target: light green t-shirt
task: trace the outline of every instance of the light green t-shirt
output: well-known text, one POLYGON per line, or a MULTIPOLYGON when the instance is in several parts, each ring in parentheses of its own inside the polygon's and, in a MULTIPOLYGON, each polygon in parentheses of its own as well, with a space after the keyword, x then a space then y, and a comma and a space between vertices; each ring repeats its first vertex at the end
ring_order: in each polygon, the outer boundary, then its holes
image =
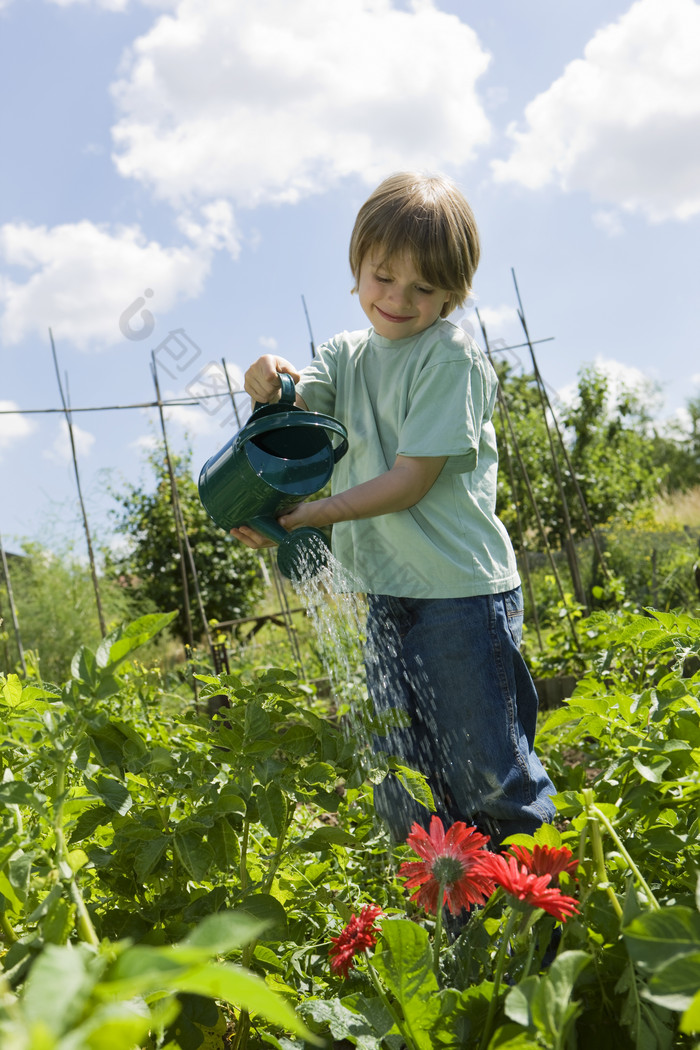
POLYGON ((354 579, 351 589, 400 597, 445 598, 496 593, 512 589, 520 583, 513 550, 507 532, 495 513, 497 462, 495 435, 491 421, 497 390, 497 377, 481 350, 462 329, 441 318, 419 335, 397 340, 382 338, 372 329, 340 334, 320 347, 313 362, 303 370, 296 390, 310 409, 337 417, 348 429, 349 450, 333 470, 332 491, 338 493, 390 470, 397 455, 417 457, 448 456, 445 467, 427 494, 410 509, 361 520, 334 524, 332 536, 333 553, 354 579))

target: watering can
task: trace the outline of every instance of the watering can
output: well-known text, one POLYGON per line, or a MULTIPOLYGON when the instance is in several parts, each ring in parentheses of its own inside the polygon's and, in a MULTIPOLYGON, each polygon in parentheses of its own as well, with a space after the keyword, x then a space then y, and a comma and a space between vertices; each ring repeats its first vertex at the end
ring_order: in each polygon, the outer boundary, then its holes
POLYGON ((279 402, 272 404, 257 403, 245 426, 217 453, 206 462, 201 470, 198 485, 201 502, 214 522, 226 531, 246 524, 279 545, 277 563, 282 574, 295 581, 312 577, 328 563, 328 547, 324 534, 318 529, 304 526, 288 533, 277 521, 278 516, 322 489, 330 478, 335 464, 348 450, 347 431, 341 423, 330 416, 304 410, 295 405, 295 383, 290 375, 280 372, 281 394, 279 402))

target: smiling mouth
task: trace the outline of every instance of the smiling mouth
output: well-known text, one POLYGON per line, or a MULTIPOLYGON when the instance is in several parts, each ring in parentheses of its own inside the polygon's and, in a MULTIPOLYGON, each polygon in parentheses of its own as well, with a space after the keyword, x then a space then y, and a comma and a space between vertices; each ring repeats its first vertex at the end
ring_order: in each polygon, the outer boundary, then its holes
POLYGON ((414 320, 414 315, 397 316, 387 313, 377 306, 374 307, 382 317, 388 321, 398 323, 414 320))

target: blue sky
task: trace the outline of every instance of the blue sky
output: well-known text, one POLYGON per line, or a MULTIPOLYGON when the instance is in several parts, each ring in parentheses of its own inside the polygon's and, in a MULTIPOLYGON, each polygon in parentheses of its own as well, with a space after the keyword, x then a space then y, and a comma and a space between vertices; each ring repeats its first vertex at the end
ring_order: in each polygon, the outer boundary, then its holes
MULTIPOLYGON (((515 270, 532 338, 553 340, 537 345, 538 365, 551 390, 565 396, 583 366, 595 363, 630 385, 649 379, 660 384, 659 418, 675 417, 700 390, 698 267, 700 209, 700 5, 692 0, 472 0, 0 0, 0 409, 61 407, 48 337, 51 328, 73 408, 152 401, 151 352, 156 353, 164 397, 179 397, 218 389, 224 357, 234 384, 251 359, 270 349, 303 366, 310 354, 303 295, 317 343, 341 330, 364 326, 347 266, 347 243, 357 208, 382 177, 404 167, 443 171, 456 178, 471 202, 481 230, 483 255, 473 292, 492 339, 501 345, 522 341, 511 269, 515 270)), ((82 542, 67 435, 59 415, 0 415, 0 530, 10 550, 26 535, 50 544, 60 537, 82 542)), ((100 540, 109 538, 107 481, 138 480, 158 422, 153 411, 74 412, 75 435, 88 512, 100 540)), ((231 436, 231 413, 222 401, 168 411, 168 433, 175 449, 190 441, 196 468, 231 436)), ((460 321, 476 323, 470 307, 460 321)))

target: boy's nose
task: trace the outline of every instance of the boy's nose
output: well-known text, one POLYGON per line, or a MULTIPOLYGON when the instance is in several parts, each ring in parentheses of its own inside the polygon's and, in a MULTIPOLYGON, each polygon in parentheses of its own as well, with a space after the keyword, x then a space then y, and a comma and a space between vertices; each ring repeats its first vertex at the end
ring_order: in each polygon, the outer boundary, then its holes
POLYGON ((410 303, 410 298, 408 289, 398 287, 394 287, 392 290, 392 301, 400 306, 409 305, 410 303))

